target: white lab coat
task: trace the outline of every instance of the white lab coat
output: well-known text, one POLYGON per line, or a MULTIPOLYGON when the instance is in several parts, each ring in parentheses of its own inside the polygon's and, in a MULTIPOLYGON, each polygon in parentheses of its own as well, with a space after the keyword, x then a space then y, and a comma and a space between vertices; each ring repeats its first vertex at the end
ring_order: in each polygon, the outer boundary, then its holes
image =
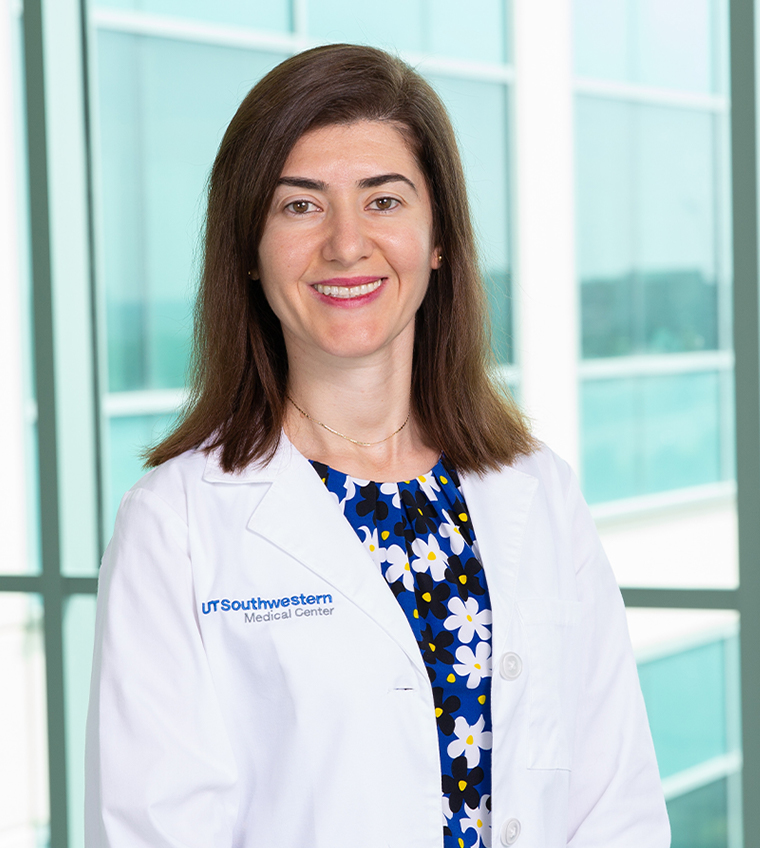
MULTIPOLYGON (((441 848, 443 825, 438 740, 431 687, 412 629, 378 569, 307 460, 284 439, 272 462, 232 475, 222 471, 214 454, 190 451, 149 473, 124 497, 101 571, 87 749, 86 848, 441 848)), ((521 848, 666 848, 669 828, 621 597, 571 470, 546 448, 498 472, 461 478, 487 579, 493 611, 493 845, 516 844, 521 848)))

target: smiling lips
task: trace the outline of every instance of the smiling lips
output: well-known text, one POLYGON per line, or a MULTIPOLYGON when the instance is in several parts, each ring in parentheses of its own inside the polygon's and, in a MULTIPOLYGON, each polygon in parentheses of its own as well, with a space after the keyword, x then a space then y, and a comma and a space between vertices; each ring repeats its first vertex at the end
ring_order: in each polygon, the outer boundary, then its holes
POLYGON ((370 277, 358 277, 354 278, 340 278, 328 280, 312 285, 318 293, 328 297, 342 299, 352 299, 372 293, 382 285, 384 278, 370 277))

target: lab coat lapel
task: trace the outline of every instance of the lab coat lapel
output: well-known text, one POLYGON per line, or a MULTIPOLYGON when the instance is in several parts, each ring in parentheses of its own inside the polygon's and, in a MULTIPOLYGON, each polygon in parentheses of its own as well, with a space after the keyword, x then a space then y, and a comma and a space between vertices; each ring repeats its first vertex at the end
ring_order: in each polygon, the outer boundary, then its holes
POLYGON ((510 467, 506 467, 496 472, 489 472, 481 477, 475 474, 462 475, 461 482, 487 581, 493 614, 493 655, 503 652, 514 610, 518 576, 528 516, 538 483, 536 478, 510 467))
POLYGON ((288 444, 284 442, 273 461, 269 464, 271 487, 256 507, 248 523, 248 528, 299 561, 326 581, 367 614, 395 640, 425 677, 425 671, 420 650, 407 619, 382 575, 333 498, 307 460, 288 444))

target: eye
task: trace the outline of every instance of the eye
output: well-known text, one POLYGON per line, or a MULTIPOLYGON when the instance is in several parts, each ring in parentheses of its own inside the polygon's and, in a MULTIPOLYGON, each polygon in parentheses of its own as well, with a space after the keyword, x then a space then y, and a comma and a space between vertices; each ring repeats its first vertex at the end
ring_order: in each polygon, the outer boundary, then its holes
POLYGON ((311 212, 316 208, 315 204, 307 200, 296 200, 289 203, 285 206, 285 209, 299 215, 305 214, 311 212))
POLYGON ((389 211, 397 207, 400 203, 396 198, 388 197, 382 197, 374 199, 369 205, 380 211, 389 211))

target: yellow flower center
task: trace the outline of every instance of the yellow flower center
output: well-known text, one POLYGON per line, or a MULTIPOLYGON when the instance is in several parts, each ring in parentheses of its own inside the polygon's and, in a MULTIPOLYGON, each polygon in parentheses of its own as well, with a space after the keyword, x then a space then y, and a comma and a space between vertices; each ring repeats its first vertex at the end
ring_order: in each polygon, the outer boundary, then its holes
POLYGON ((432 599, 432 595, 428 592, 424 592, 422 596, 423 600, 429 603, 432 599))
POLYGON ((469 622, 472 622, 472 617, 468 614, 466 617, 469 622))
POLYGON ((479 663, 475 663, 473 667, 479 670, 481 669, 481 665, 479 663))
POLYGON ((429 647, 431 651, 435 651, 436 650, 436 646, 432 643, 429 643, 429 647))
POLYGON ((464 584, 464 582, 465 584, 467 579, 466 575, 460 575, 459 578, 460 583, 464 584))
POLYGON ((432 551, 428 553, 427 558, 431 561, 436 559, 436 554, 432 551))
POLYGON ((435 714, 438 719, 443 713, 443 712, 442 708, 439 707, 435 709, 435 714))
POLYGON ((389 536, 389 531, 385 530, 387 531, 382 531, 381 536, 383 540, 387 540, 389 536))
POLYGON ((469 519, 468 518, 467 514, 463 512, 464 513, 460 513, 458 517, 459 517, 461 521, 465 522, 469 519))
POLYGON ((466 740, 466 744, 471 745, 473 744, 474 740, 472 735, 469 735, 466 740))
POLYGON ((441 483, 446 484, 448 481, 446 477, 442 476, 438 479, 440 479, 441 483))
POLYGON ((482 695, 478 697, 478 700, 480 704, 485 704, 486 699, 486 695, 482 695))
POLYGON ((449 674, 447 678, 447 682, 452 683, 456 681, 456 676, 452 673, 450 674, 449 674))
POLYGON ((460 791, 464 791, 464 790, 467 786, 467 782, 463 780, 460 780, 458 784, 460 791))

